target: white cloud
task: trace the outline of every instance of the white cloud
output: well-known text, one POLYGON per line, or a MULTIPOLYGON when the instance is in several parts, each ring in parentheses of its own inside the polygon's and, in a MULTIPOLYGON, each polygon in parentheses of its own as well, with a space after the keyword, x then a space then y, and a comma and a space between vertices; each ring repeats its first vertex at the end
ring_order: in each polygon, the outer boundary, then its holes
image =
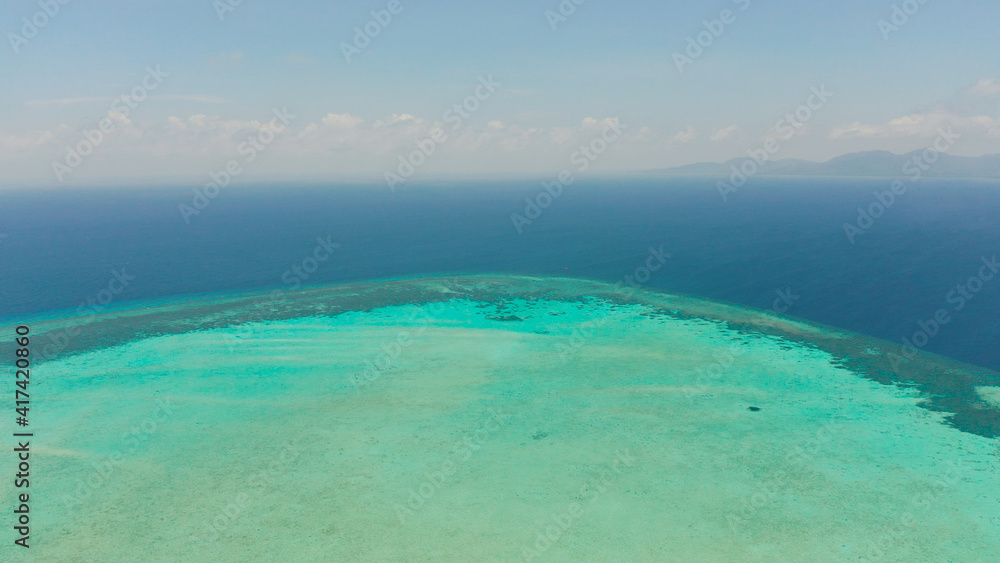
MULTIPOLYGON (((480 124, 468 122, 459 130, 441 121, 399 112, 376 120, 350 114, 330 112, 314 120, 296 119, 286 130, 277 132, 262 158, 253 162, 253 172, 322 174, 326 173, 379 174, 395 164, 399 156, 415 150, 417 142, 429 138, 432 132, 440 128, 448 137, 425 167, 426 173, 534 170, 557 172, 569 165, 569 155, 611 127, 621 127, 625 133, 596 167, 617 167, 616 159, 634 157, 635 151, 662 145, 663 139, 647 127, 626 128, 616 117, 585 117, 574 126, 541 127, 493 120, 480 124), (630 149, 616 147, 631 144, 630 149)), ((82 167, 73 173, 73 179, 123 174, 150 175, 204 174, 241 155, 238 147, 269 124, 271 115, 262 115, 260 120, 233 119, 204 111, 187 115, 175 113, 156 121, 140 120, 111 112, 106 115, 117 125, 82 167)), ((51 162, 63 158, 66 146, 74 146, 82 140, 81 129, 63 125, 50 130, 10 132, 0 126, 0 165, 28 176, 50 168, 51 162)), ((85 129, 94 129, 97 122, 85 125, 85 129)))
POLYGON ((596 119, 591 117, 587 117, 582 120, 582 126, 584 129, 600 131, 609 127, 618 128, 621 124, 618 117, 610 118, 596 119))
POLYGON ((322 124, 330 127, 347 129, 355 127, 363 123, 364 119, 348 114, 338 114, 330 113, 321 119, 322 124))
POLYGON ((57 135, 57 131, 30 131, 20 134, 12 134, 0 135, 0 150, 5 153, 32 149, 46 145, 56 139, 57 135))
POLYGON ((869 124, 858 122, 835 128, 829 135, 831 139, 872 138, 887 137, 935 137, 940 129, 952 128, 960 134, 985 134, 992 137, 1000 135, 1000 120, 988 115, 961 116, 941 108, 928 112, 911 114, 892 119, 884 124, 869 124))
POLYGON ((679 132, 671 138, 671 143, 678 143, 685 144, 689 142, 697 137, 697 132, 693 127, 689 125, 684 131, 679 132))
POLYGON ((883 123, 869 123, 857 122, 834 128, 828 136, 832 139, 884 138, 920 138, 937 136, 939 129, 952 127, 957 133, 972 136, 980 135, 989 138, 1000 136, 1000 122, 995 101, 990 98, 1000 93, 1000 78, 983 78, 973 85, 963 88, 950 98, 931 107, 893 118, 883 123))
POLYGON ((711 140, 716 142, 725 140, 731 137, 740 131, 740 127, 735 124, 727 127, 719 130, 712 134, 710 137, 711 140))
POLYGON ((974 85, 964 90, 970 95, 982 97, 991 96, 1000 93, 1000 78, 985 78, 980 80, 974 85))
POLYGON ((208 61, 209 65, 215 67, 230 68, 239 66, 245 55, 244 51, 236 51, 232 52, 221 52, 209 58, 208 61))
POLYGON ((837 139, 865 137, 880 137, 888 134, 885 128, 874 125, 866 124, 859 122, 853 122, 851 124, 835 128, 829 135, 831 139, 837 139))
POLYGON ((405 114, 392 114, 386 123, 393 124, 403 122, 412 122, 416 124, 420 124, 424 122, 423 120, 412 115, 404 113, 405 114))

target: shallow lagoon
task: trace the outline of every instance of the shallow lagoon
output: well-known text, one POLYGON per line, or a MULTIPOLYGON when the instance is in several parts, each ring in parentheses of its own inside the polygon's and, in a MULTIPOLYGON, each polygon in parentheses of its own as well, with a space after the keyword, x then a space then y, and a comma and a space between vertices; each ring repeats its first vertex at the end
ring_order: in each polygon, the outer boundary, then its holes
MULTIPOLYGON (((513 560, 990 561, 1000 549, 1000 421, 997 374, 924 354, 892 371, 891 344, 725 304, 570 279, 462 275, 155 304, 84 318, 55 318, 30 323, 37 342, 76 326, 53 359, 37 364, 31 387, 38 404, 33 413, 33 554, 48 560, 513 560)), ((5 545, 0 551, 4 561, 21 555, 5 545)))

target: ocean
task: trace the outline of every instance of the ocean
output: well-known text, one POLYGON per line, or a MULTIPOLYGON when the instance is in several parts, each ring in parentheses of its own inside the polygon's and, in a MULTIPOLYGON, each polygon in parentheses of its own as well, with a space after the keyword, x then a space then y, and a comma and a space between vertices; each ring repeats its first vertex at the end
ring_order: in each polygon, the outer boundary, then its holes
POLYGON ((16 486, 0 493, 0 502, 17 508, 17 538, 35 549, 0 544, 2 561, 150 560, 577 561, 614 557, 631 561, 986 561, 1000 549, 1000 448, 1000 380, 995 372, 959 362, 997 368, 998 248, 995 183, 762 178, 722 195, 711 180, 635 177, 543 186, 538 182, 416 184, 395 192, 372 186, 258 185, 197 194, 189 187, 83 189, 0 193, 0 260, 3 264, 0 357, 18 401, 3 448, 18 455, 16 486))
POLYGON ((752 178, 747 185, 723 197, 712 178, 637 177, 581 180, 551 195, 539 181, 418 182, 392 192, 384 186, 275 184, 229 187, 210 200, 197 201, 191 186, 0 190, 0 312, 8 324, 67 309, 96 312, 135 301, 437 274, 481 273, 565 276, 623 283, 769 310, 906 345, 1000 371, 1000 278, 988 267, 1000 250, 1000 185, 994 182, 958 180, 907 180, 901 193, 891 194, 892 179, 752 178), (195 214, 183 214, 182 207, 206 205, 195 214))

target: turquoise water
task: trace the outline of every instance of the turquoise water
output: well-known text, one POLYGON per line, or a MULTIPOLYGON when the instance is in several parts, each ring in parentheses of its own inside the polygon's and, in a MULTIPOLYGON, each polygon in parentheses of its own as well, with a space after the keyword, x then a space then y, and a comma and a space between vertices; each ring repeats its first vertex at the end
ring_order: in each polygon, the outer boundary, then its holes
MULTIPOLYGON (((33 555, 50 561, 167 560, 568 561, 591 560, 684 561, 992 561, 1000 548, 1000 449, 992 429, 1000 406, 997 374, 924 355, 892 384, 885 384, 883 343, 791 319, 717 303, 572 279, 470 276, 420 279, 155 305, 79 319, 50 319, 32 325, 38 337, 80 323, 82 334, 66 344, 64 357, 38 365, 34 372, 33 465, 39 473, 33 519, 33 555)), ((5 561, 22 555, 5 544, 0 551, 5 561)))

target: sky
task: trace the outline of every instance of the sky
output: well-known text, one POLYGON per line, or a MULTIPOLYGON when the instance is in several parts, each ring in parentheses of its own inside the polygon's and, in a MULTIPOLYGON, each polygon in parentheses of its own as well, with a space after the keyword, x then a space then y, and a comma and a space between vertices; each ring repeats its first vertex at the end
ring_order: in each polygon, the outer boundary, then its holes
POLYGON ((948 152, 971 157, 1000 151, 1000 3, 965 0, 851 0, 807 2, 789 0, 637 1, 579 0, 434 1, 190 0, 7 0, 0 9, 0 77, 0 185, 72 185, 78 183, 203 178, 235 164, 239 181, 274 178, 400 180, 518 174, 553 176, 585 155, 588 173, 618 173, 742 157, 771 138, 780 141, 772 157, 823 160, 864 149, 905 152, 931 146, 943 128, 960 135, 948 152))

